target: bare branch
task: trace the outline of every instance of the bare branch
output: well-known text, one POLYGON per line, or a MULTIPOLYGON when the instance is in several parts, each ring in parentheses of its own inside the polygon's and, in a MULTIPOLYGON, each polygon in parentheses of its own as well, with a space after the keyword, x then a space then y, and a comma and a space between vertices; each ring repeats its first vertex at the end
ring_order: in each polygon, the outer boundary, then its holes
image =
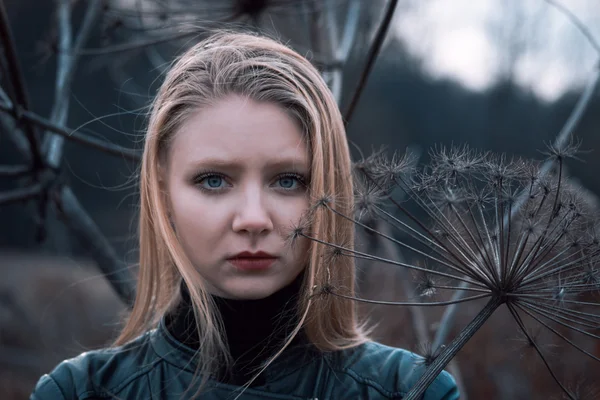
POLYGON ((18 177, 26 175, 31 172, 31 166, 27 165, 0 165, 0 177, 18 177))
POLYGON ((7 205, 12 203, 25 201, 34 198, 39 195, 40 195, 43 189, 41 184, 38 183, 31 186, 17 189, 0 193, 0 205, 7 205))
POLYGON ((31 162, 31 153, 29 143, 21 130, 17 125, 15 121, 11 116, 3 113, 0 117, 0 123, 2 132, 12 143, 16 148, 19 153, 25 160, 25 162, 31 162))
POLYGON ((349 105, 344 114, 345 122, 347 126, 357 105, 361 94, 366 84, 366 82, 381 48, 395 11, 397 3, 397 0, 390 0, 387 7, 384 18, 377 31, 373 44, 370 48, 367 57, 367 61, 359 79, 357 86, 353 94, 349 105))
POLYGON ((205 28, 173 33, 156 38, 147 40, 142 40, 135 42, 127 43, 99 48, 91 48, 75 50, 70 51, 61 49, 59 52, 65 52, 82 56, 93 56, 113 54, 136 50, 155 45, 199 35, 205 32, 206 28, 205 28))
POLYGON ((97 263, 99 268, 115 291, 125 304, 129 306, 133 304, 135 289, 135 281, 126 265, 118 260, 117 255, 113 248, 95 223, 84 210, 71 190, 68 186, 64 186, 61 191, 58 205, 60 212, 64 215, 66 224, 73 231, 74 237, 78 238, 90 252, 93 258, 97 263))
MULTIPOLYGON (((68 128, 59 126, 44 118, 30 111, 21 111, 21 117, 47 130, 49 130, 77 143, 83 144, 110 154, 121 156, 134 161, 140 161, 141 155, 134 150, 110 143, 84 134, 75 130, 68 128)), ((0 110, 10 114, 12 112, 12 108, 4 104, 0 104, 0 110)))
POLYGON ((600 53, 600 44, 595 38, 587 26, 572 12, 567 8, 558 2, 553 0, 544 0, 549 4, 556 8, 567 17, 586 38, 599 55, 600 53))
MULTIPOLYGON (((22 108, 12 108, 12 111, 29 110, 29 103, 25 87, 25 83, 20 65, 16 53, 14 39, 10 31, 9 22, 5 7, 3 1, 0 1, 0 37, 4 49, 4 53, 7 59, 8 67, 11 80, 14 84, 14 101, 22 108)), ((24 130, 28 141, 31 153, 33 155, 32 160, 36 171, 41 169, 44 163, 35 130, 30 124, 25 124, 24 130)), ((18 112, 13 114, 18 121, 20 117, 18 112)))
POLYGON ((349 6, 341 42, 337 50, 336 59, 346 60, 350 53, 351 48, 355 40, 358 29, 358 25, 360 15, 361 3, 359 0, 351 0, 349 6))
MULTIPOLYGON (((70 91, 78 60, 78 55, 67 52, 62 52, 58 54, 57 78, 56 81, 55 96, 50 121, 55 124, 61 126, 65 124, 68 115, 70 91)), ((58 14, 59 18, 58 23, 60 31, 60 49, 71 49, 72 42, 71 24, 70 20, 71 10, 71 0, 62 0, 59 5, 59 10, 58 14)), ((73 48, 76 52, 86 42, 94 22, 98 15, 101 8, 102 1, 95 0, 90 2, 84 18, 84 20, 73 48)), ((54 167, 59 167, 64 141, 64 137, 59 135, 46 133, 42 148, 49 164, 54 167)))
POLYGON ((343 73, 342 69, 348 59, 351 47, 354 42, 358 28, 358 23, 361 3, 357 0, 352 0, 349 5, 343 32, 342 35, 342 43, 338 44, 337 31, 337 26, 335 19, 333 3, 324 11, 327 13, 329 41, 329 48, 331 55, 332 61, 338 63, 339 66, 330 70, 323 70, 323 75, 329 79, 331 90, 338 104, 341 102, 343 73))

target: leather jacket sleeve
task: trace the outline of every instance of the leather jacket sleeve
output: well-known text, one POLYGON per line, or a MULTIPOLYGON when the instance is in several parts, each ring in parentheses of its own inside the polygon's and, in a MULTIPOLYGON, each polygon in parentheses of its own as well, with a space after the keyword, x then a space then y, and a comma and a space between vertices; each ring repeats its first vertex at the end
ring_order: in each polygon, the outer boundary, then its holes
POLYGON ((58 385, 56 381, 50 375, 46 374, 41 377, 37 383, 30 397, 30 400, 67 400, 62 389, 58 385))

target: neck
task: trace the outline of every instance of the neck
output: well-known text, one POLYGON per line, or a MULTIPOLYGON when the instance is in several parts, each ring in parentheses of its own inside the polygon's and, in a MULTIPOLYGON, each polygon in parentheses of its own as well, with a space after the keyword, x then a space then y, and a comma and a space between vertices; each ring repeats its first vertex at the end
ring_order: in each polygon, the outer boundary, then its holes
MULTIPOLYGON (((226 338, 230 353, 234 362, 230 371, 224 371, 220 374, 227 383, 242 384, 250 379, 263 362, 272 356, 284 345, 286 340, 298 323, 297 304, 304 274, 302 273, 288 285, 264 299, 247 300, 228 299, 212 295, 223 322, 226 338)), ((169 330, 177 340, 196 350, 199 350, 199 340, 189 291, 182 281, 181 290, 182 300, 178 307, 168 316, 167 325, 169 330)), ((289 346, 293 347, 299 344, 307 342, 301 330, 289 346)), ((253 385, 261 385, 261 380, 257 379, 253 385)))

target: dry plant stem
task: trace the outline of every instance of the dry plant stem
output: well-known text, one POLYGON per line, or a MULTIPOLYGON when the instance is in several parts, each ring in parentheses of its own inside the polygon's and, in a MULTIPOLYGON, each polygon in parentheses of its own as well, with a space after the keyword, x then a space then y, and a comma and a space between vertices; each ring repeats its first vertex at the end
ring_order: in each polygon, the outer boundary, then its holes
MULTIPOLYGON (((51 122, 59 126, 63 126, 66 122, 69 108, 69 99, 71 90, 71 86, 77 65, 78 55, 67 52, 58 53, 56 85, 54 101, 50 119, 51 122)), ((62 0, 59 5, 58 10, 58 23, 60 35, 60 48, 70 50, 72 46, 76 50, 82 47, 87 39, 100 10, 102 1, 94 0, 89 3, 82 25, 74 45, 72 45, 72 37, 70 16, 71 14, 71 0, 62 0)), ((42 147, 47 159, 49 165, 55 167, 59 166, 62 155, 62 151, 64 144, 64 137, 59 135, 46 133, 42 147)))
POLYGON ((25 162, 31 165, 32 154, 30 150, 29 142, 23 133, 19 128, 11 113, 2 113, 0 116, 0 127, 4 136, 12 143, 23 160, 25 162))
POLYGON ((535 315, 530 311, 527 308, 529 307, 522 305, 518 302, 516 302, 515 305, 517 307, 534 319, 539 323, 548 329, 560 338, 568 343, 584 354, 588 356, 597 361, 600 361, 600 359, 589 352, 577 345, 572 341, 545 322, 535 315))
POLYGON ((127 306, 132 306, 135 296, 134 280, 128 268, 117 261, 118 257, 113 248, 95 223, 81 206, 79 202, 69 187, 66 186, 61 189, 59 204, 60 210, 66 219, 66 223, 88 249, 105 277, 119 296, 127 306))
POLYGON ((507 304, 507 306, 514 318, 522 332, 527 338, 529 343, 531 343, 547 368, 555 382, 560 386, 564 393, 568 395, 571 400, 576 400, 565 387, 556 376, 534 339, 531 337, 518 313, 516 311, 511 304, 507 304))
MULTIPOLYGON (((417 343, 424 344, 430 342, 429 334, 426 321, 426 317, 421 307, 409 307, 409 310, 417 340, 417 343)), ((398 277, 401 282, 406 299, 414 298, 416 294, 407 270, 402 267, 398 272, 398 277)), ((448 365, 448 369, 454 377, 460 392, 463 400, 467 399, 465 387, 459 366, 454 358, 448 365)), ((384 253, 387 258, 403 261, 402 254, 397 247, 392 245, 391 241, 382 241, 384 253)), ((390 228, 388 224, 384 224, 379 218, 376 222, 376 226, 375 230, 387 235, 391 236, 390 228)), ((435 285, 439 289, 443 289, 443 286, 435 285)))
MULTIPOLYGON (((429 342, 426 319, 422 309, 417 307, 411 307, 409 310, 411 314, 414 329, 418 343, 425 343, 429 342)), ((411 281, 407 270, 400 268, 398 277, 402 284, 404 294, 407 299, 411 299, 416 295, 413 287, 410 283, 411 281)), ((385 257, 402 261, 402 254, 398 251, 397 247, 392 245, 391 241, 382 241, 382 246, 385 257)), ((383 224, 381 220, 377 220, 375 230, 390 236, 389 225, 383 224)))
MULTIPOLYGON (((19 129, 17 122, 14 118, 14 112, 4 114, 0 115, 0 124, 3 130, 2 131, 17 149, 17 150, 26 163, 31 164, 32 154, 30 150, 29 142, 23 133, 19 129)), ((12 109, 13 109, 13 103, 1 86, 0 88, 0 99, 12 109)))
MULTIPOLYGON (((10 30, 9 22, 4 3, 4 1, 0 1, 0 36, 5 56, 7 60, 8 71, 11 81, 13 82, 14 96, 13 102, 19 105, 13 109, 13 115, 17 120, 20 119, 20 110, 29 110, 29 103, 21 70, 16 53, 15 43, 10 30)), ((37 171, 41 170, 44 164, 36 133, 31 124, 24 124, 25 135, 29 143, 30 151, 32 155, 33 169, 37 171)))
MULTIPOLYGON (((442 272, 420 267, 413 265, 392 260, 368 254, 355 250, 350 249, 339 245, 321 240, 303 233, 298 234, 310 240, 347 252, 343 255, 350 255, 353 257, 368 260, 380 261, 381 262, 397 266, 403 267, 444 277, 457 280, 465 280, 467 279, 442 272)), ((479 286, 489 296, 489 291, 485 285, 475 281, 469 281, 472 285, 479 286)), ((470 288, 473 290, 478 290, 475 288, 470 288)))
POLYGON ((367 61, 363 69, 357 85, 351 98, 350 104, 344 113, 345 124, 348 125, 353 114, 373 66, 382 46, 395 11, 398 0, 389 0, 383 21, 378 27, 373 44, 370 48, 367 57, 367 61))
MULTIPOLYGON (((336 18, 334 13, 336 4, 333 0, 328 0, 327 5, 323 11, 327 20, 324 22, 322 17, 311 20, 311 29, 319 22, 321 26, 326 25, 327 35, 318 35, 312 34, 313 47, 317 53, 327 54, 326 60, 332 64, 336 64, 336 67, 321 71, 325 82, 328 82, 330 89, 333 94, 337 104, 339 105, 341 101, 342 89, 343 67, 346 63, 350 50, 358 29, 358 23, 360 8, 360 0, 351 0, 348 9, 342 37, 342 44, 338 43, 338 27, 336 18)), ((318 15, 319 11, 313 10, 314 14, 318 15)))
POLYGON ((435 359, 426 370, 416 383, 403 398, 405 400, 415 400, 420 399, 428 387, 450 361, 459 351, 481 327, 500 305, 506 300, 498 296, 493 296, 481 311, 477 315, 461 332, 435 359))
POLYGON ((28 165, 0 165, 0 177, 18 177, 22 176, 27 175, 31 172, 31 167, 28 165))
MULTIPOLYGON (((410 306, 414 306, 418 307, 425 306, 446 306, 453 303, 451 301, 431 302, 407 302, 387 301, 383 301, 360 298, 358 297, 345 295, 331 291, 325 292, 327 293, 339 297, 347 299, 364 303, 381 305, 410 306)), ((480 299, 490 297, 490 294, 486 293, 486 294, 475 295, 473 296, 460 299, 458 302, 466 302, 480 299)))
POLYGON ((553 6, 569 18, 569 19, 586 38, 590 44, 591 44, 598 54, 600 54, 600 45, 585 24, 584 25, 575 14, 574 14, 567 8, 561 4, 553 0, 544 0, 549 4, 553 6))
POLYGON ((17 189, 0 193, 0 205, 7 205, 12 203, 25 201, 36 197, 41 194, 42 190, 42 185, 38 183, 31 186, 17 189))
MULTIPOLYGON (((31 111, 22 111, 20 116, 24 119, 44 129, 49 130, 77 143, 83 144, 95 149, 100 150, 106 153, 123 157, 135 161, 140 161, 142 155, 137 151, 120 146, 112 144, 103 140, 95 138, 65 127, 59 126, 31 111)), ((0 103, 0 111, 11 114, 13 111, 13 107, 9 105, 0 103)))
POLYGON ((167 42, 199 35, 205 31, 197 29, 191 31, 183 32, 179 32, 154 39, 147 40, 117 45, 94 49, 90 48, 71 51, 70 53, 82 56, 93 56, 113 54, 135 50, 167 42))
MULTIPOLYGON (((441 264, 459 273, 463 273, 463 271, 458 269, 457 268, 441 259, 439 259, 421 251, 405 243, 391 237, 382 232, 372 228, 352 218, 350 218, 340 213, 326 204, 324 206, 330 211, 346 219, 380 237, 380 238, 384 238, 400 246, 402 246, 414 252, 441 264)), ((408 266, 409 264, 403 263, 404 266, 408 266)), ((475 279, 474 275, 469 277, 475 279)), ((431 242, 431 244, 436 244, 435 242, 431 242)), ((443 275, 449 277, 451 275, 443 275)), ((458 278, 454 277, 456 279, 460 279, 458 278)))

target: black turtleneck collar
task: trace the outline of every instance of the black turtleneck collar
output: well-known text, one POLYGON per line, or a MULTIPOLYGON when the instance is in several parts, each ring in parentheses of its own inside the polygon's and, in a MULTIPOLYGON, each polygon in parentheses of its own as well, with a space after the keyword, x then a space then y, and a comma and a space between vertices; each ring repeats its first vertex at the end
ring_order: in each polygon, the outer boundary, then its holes
MULTIPOLYGON (((227 340, 234 363, 228 375, 223 369, 219 375, 219 380, 228 383, 239 385, 245 384, 256 373, 256 369, 283 346, 285 339, 295 327, 298 321, 296 306, 305 272, 301 272, 293 282, 266 298, 253 300, 240 300, 228 299, 212 295, 223 320, 227 340)), ((191 348, 197 350, 199 346, 198 336, 189 292, 183 280, 181 286, 181 301, 177 308, 166 317, 166 325, 168 330, 177 340, 191 348)), ((289 346, 291 347, 308 343, 302 329, 289 346)), ((260 386, 265 382, 261 375, 251 385, 260 386)))

